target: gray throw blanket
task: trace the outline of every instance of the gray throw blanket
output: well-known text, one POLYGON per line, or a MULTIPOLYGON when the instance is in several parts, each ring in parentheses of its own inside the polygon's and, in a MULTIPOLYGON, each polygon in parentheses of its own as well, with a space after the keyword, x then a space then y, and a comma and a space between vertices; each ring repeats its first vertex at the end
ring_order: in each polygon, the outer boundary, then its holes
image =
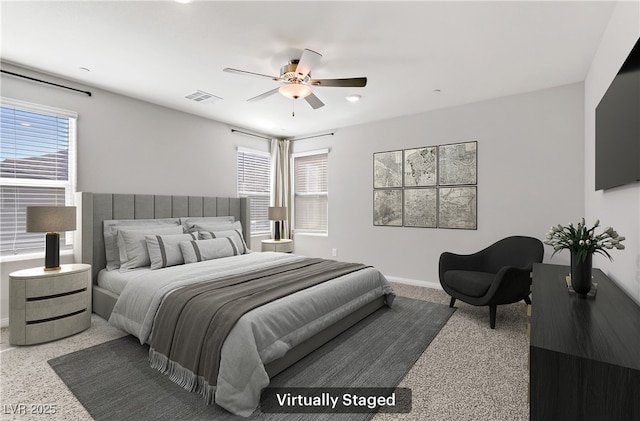
POLYGON ((170 379, 189 390, 203 394, 208 404, 213 402, 219 369, 222 346, 227 336, 240 317, 254 308, 296 292, 344 275, 363 269, 366 265, 310 258, 270 269, 242 274, 180 288, 167 296, 159 308, 154 322, 153 333, 150 344, 150 356, 151 366, 168 375, 170 379))

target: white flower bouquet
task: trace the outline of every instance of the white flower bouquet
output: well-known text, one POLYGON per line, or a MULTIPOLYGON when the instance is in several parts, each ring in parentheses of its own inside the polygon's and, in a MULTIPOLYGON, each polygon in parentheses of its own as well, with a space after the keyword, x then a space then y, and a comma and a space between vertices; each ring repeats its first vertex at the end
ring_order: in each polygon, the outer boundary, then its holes
POLYGON ((568 249, 576 253, 579 260, 584 261, 588 254, 599 253, 606 256, 611 260, 613 260, 607 250, 616 249, 622 250, 626 247, 622 244, 626 237, 621 236, 611 227, 605 228, 601 234, 596 235, 595 230, 599 225, 599 220, 596 221, 592 228, 587 229, 584 217, 575 227, 571 222, 567 227, 561 225, 553 226, 547 234, 544 243, 553 247, 554 251, 551 257, 563 249, 568 249))

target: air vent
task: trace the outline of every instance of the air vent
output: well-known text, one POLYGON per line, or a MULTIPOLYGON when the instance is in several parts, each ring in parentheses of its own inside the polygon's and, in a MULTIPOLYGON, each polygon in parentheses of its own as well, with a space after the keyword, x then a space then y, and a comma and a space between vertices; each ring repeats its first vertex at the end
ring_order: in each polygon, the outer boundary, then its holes
POLYGON ((208 103, 212 103, 218 100, 222 100, 223 99, 214 95, 203 91, 198 90, 194 92, 185 96, 185 98, 196 102, 205 104, 208 103))

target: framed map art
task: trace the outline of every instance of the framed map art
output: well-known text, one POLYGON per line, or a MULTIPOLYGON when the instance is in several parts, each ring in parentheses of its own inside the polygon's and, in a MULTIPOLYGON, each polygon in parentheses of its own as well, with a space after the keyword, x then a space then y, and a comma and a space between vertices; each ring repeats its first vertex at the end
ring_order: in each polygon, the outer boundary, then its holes
POLYGON ((401 188, 402 186, 403 151, 401 150, 394 151, 374 153, 374 188, 401 188))
POLYGON ((477 183, 477 142, 468 142, 438 146, 438 165, 439 169, 438 178, 438 185, 472 185, 477 183))
POLYGON ((438 207, 439 228, 477 229, 477 186, 466 186, 464 187, 439 187, 439 209, 438 207))
POLYGON ((374 190, 374 225, 381 226, 403 226, 403 190, 399 189, 381 189, 379 190, 374 190))
POLYGON ((394 226, 459 229, 477 229, 477 141, 458 143, 374 153, 373 221, 375 226, 394 226))
POLYGON ((408 149, 404 151, 404 187, 425 186, 435 186, 437 182, 437 146, 414 149, 408 149))
POLYGON ((404 226, 411 227, 437 227, 437 206, 438 192, 436 188, 408 188, 404 190, 404 226))

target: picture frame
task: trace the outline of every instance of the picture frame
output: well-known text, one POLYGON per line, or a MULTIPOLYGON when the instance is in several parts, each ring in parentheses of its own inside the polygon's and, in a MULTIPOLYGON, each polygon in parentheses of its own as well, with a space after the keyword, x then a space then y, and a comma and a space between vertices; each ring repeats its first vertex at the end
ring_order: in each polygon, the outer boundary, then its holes
POLYGON ((438 146, 438 186, 459 185, 472 185, 477 184, 477 141, 472 141, 438 146))
POLYGON ((403 150, 396 150, 394 151, 380 152, 374 153, 374 188, 402 188, 403 178, 403 150))
POLYGON ((374 226, 403 226, 403 189, 378 189, 373 191, 373 216, 374 226))
POLYGON ((438 189, 434 187, 428 188, 406 188, 404 191, 404 212, 403 219, 405 227, 415 227, 436 228, 438 225, 438 208, 437 204, 438 198, 438 189))
POLYGON ((437 158, 438 150, 437 146, 424 147, 404 150, 404 166, 403 177, 404 187, 414 187, 435 186, 437 183, 437 174, 438 160, 437 158))
POLYGON ((373 200, 373 220, 374 226, 416 227, 477 230, 477 140, 448 144, 379 152, 373 154, 374 179, 373 200))
POLYGON ((477 186, 454 186, 450 187, 439 187, 438 202, 438 228, 468 229, 473 230, 477 229, 477 186))

